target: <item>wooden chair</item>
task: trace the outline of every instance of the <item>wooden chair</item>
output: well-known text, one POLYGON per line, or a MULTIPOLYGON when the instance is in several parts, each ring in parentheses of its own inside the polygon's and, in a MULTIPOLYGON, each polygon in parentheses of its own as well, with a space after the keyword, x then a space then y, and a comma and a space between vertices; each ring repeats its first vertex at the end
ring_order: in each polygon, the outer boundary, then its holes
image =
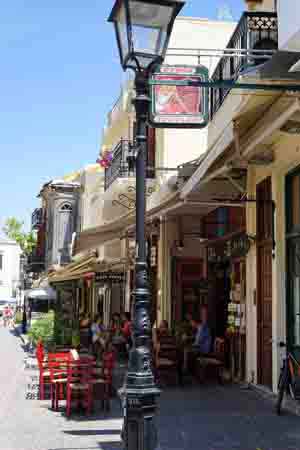
POLYGON ((116 360, 116 356, 115 351, 103 352, 102 362, 102 366, 99 368, 95 368, 94 372, 95 376, 92 382, 95 389, 97 385, 101 385, 102 389, 101 393, 102 407, 106 410, 110 410, 110 400, 112 396, 112 387, 113 371, 115 366, 116 360))
POLYGON ((90 414, 91 412, 93 400, 93 388, 95 363, 90 361, 86 363, 79 361, 71 361, 68 366, 67 377, 67 393, 66 414, 68 418, 71 413, 72 400, 76 399, 77 403, 79 402, 83 405, 85 409, 87 414, 90 414))
POLYGON ((44 401, 45 397, 45 387, 46 385, 50 385, 50 372, 49 370, 47 358, 45 357, 44 348, 42 343, 38 343, 36 350, 36 356, 38 364, 39 374, 39 399, 44 401))
POLYGON ((173 375, 175 379, 175 383, 178 384, 179 382, 179 376, 178 367, 179 363, 178 358, 178 352, 176 344, 176 340, 173 336, 169 335, 160 336, 156 346, 154 358, 155 370, 156 377, 159 381, 163 375, 166 379, 166 376, 173 375))
POLYGON ((71 359, 70 353, 50 353, 48 356, 48 360, 50 376, 50 391, 51 405, 52 409, 58 410, 59 400, 64 399, 64 393, 65 387, 67 383, 67 373, 68 365, 71 359))
POLYGON ((223 384, 222 371, 224 369, 225 361, 225 342, 224 338, 216 337, 214 343, 214 347, 213 352, 206 355, 202 355, 197 358, 197 373, 202 372, 202 377, 200 378, 206 377, 208 370, 212 369, 215 373, 220 384, 223 384))

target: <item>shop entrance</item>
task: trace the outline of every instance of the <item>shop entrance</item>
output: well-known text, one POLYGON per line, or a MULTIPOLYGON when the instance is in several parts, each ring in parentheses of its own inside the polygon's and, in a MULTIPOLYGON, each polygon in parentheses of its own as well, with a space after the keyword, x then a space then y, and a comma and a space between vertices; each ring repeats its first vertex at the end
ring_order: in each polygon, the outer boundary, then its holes
POLYGON ((268 177, 258 184, 256 192, 257 230, 257 353, 258 383, 267 386, 272 387, 272 259, 273 237, 273 209, 272 200, 271 177, 268 177))
POLYGON ((172 315, 175 322, 178 321, 184 320, 188 313, 192 315, 192 317, 199 319, 200 315, 200 308, 202 304, 207 304, 207 293, 201 289, 201 279, 203 282, 203 263, 202 259, 192 258, 174 258, 174 273, 175 279, 172 285, 173 291, 172 296, 176 302, 172 302, 174 308, 172 315))

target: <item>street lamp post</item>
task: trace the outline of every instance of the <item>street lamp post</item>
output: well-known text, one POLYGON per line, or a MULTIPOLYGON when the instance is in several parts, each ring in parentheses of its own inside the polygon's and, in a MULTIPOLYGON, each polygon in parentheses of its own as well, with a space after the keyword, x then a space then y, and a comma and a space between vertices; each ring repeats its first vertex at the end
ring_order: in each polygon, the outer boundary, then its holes
POLYGON ((164 59, 175 18, 185 3, 185 0, 116 0, 115 4, 108 20, 114 24, 122 68, 126 70, 130 68, 135 71, 135 86, 136 94, 134 102, 136 113, 136 134, 135 138, 136 148, 135 160, 136 170, 136 249, 134 303, 133 333, 133 347, 130 352, 127 376, 122 393, 123 397, 124 411, 123 439, 126 450, 154 450, 157 444, 157 434, 155 421, 156 401, 159 391, 155 385, 152 369, 151 346, 150 296, 145 229, 146 195, 146 169, 147 139, 146 130, 149 106, 148 79, 149 73, 154 65, 162 63, 164 59))

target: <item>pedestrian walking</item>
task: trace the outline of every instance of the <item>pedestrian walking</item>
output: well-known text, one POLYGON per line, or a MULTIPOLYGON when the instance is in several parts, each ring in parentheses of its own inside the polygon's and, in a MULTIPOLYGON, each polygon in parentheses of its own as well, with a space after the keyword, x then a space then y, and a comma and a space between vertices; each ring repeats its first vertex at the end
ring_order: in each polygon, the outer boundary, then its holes
POLYGON ((6 305, 3 312, 3 323, 4 327, 7 327, 9 321, 10 311, 9 305, 6 305))

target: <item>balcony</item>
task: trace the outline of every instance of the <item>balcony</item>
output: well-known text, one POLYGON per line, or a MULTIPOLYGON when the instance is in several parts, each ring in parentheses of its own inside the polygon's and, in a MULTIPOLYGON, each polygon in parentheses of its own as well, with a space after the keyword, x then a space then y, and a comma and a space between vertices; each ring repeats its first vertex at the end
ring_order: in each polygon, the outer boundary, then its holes
MULTIPOLYGON (((105 182, 104 186, 106 192, 109 188, 116 179, 121 178, 135 178, 135 169, 134 164, 132 167, 128 162, 128 156, 132 156, 131 143, 127 140, 121 139, 113 150, 113 158, 110 166, 105 169, 105 182)), ((147 178, 154 178, 154 172, 153 168, 149 167, 147 169, 147 178)))
MULTIPOLYGON (((229 52, 233 56, 223 56, 220 60, 216 68, 212 77, 212 81, 229 80, 236 80, 243 69, 263 63, 264 51, 277 50, 278 46, 278 25, 277 14, 272 12, 244 12, 227 46, 229 52), (259 58, 253 58, 253 54, 261 56, 259 58), (245 52, 251 50, 252 52, 245 52)), ((212 120, 214 116, 223 103, 231 88, 227 87, 211 89, 210 96, 210 119, 212 120)))
POLYGON ((31 223, 33 231, 34 229, 38 229, 42 224, 43 216, 43 212, 42 208, 37 208, 33 211, 32 216, 31 223))
POLYGON ((31 254, 27 256, 26 272, 33 272, 38 273, 43 271, 45 267, 45 259, 44 255, 38 253, 36 249, 34 250, 33 250, 31 254))

